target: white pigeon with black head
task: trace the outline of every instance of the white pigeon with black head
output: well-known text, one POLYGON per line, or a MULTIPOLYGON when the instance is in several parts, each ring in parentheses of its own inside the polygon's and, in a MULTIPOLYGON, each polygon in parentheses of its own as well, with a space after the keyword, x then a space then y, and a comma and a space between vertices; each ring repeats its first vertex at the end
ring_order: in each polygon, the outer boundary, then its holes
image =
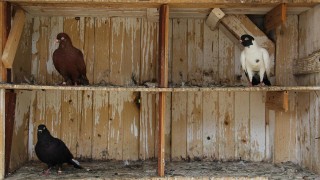
POLYGON ((242 68, 244 71, 250 82, 251 87, 252 86, 257 85, 266 85, 270 86, 271 84, 269 80, 270 74, 270 59, 268 51, 264 48, 260 47, 252 36, 247 34, 245 34, 241 36, 241 43, 244 47, 244 49, 241 53, 240 59, 242 68))

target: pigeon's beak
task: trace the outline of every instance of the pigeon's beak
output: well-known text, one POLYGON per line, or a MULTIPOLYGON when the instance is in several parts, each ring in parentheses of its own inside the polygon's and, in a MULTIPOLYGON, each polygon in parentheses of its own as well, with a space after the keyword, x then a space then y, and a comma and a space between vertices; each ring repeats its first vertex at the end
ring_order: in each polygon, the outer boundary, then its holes
POLYGON ((61 41, 57 39, 55 40, 55 44, 59 43, 61 41))
POLYGON ((38 132, 42 133, 42 130, 38 130, 38 132))

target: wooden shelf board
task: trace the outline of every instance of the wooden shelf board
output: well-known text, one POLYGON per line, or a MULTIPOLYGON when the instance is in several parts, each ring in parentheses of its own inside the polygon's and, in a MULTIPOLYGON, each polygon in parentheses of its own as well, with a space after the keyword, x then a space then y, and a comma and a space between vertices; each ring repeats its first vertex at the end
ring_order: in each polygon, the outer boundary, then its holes
POLYGON ((320 91, 320 86, 281 86, 259 87, 239 87, 241 86, 233 87, 225 87, 221 86, 211 87, 174 87, 162 88, 154 87, 134 86, 130 86, 126 87, 122 86, 102 86, 98 85, 86 86, 66 86, 44 85, 40 85, 18 84, 0 83, 0 89, 5 89, 28 90, 64 90, 87 91, 122 91, 145 92, 194 92, 205 91, 203 92, 212 91, 224 91, 231 92, 252 91, 256 91, 254 92, 261 91, 320 91))

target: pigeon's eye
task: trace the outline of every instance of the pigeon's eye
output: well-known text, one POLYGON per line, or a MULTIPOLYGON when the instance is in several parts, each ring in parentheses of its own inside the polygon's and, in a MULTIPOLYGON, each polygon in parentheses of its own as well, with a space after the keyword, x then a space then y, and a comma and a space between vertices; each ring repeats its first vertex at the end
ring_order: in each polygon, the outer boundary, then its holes
POLYGON ((61 36, 61 40, 64 40, 66 38, 62 37, 61 36))
POLYGON ((250 39, 249 38, 245 38, 246 41, 250 39))

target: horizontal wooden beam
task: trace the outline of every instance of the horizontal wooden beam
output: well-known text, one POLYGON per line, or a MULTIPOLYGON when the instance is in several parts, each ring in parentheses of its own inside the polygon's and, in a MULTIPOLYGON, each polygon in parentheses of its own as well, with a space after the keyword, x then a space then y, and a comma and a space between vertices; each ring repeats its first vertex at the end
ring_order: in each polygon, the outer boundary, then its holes
POLYGON ((268 109, 278 111, 282 111, 287 112, 288 110, 288 92, 286 91, 276 91, 272 92, 267 92, 266 97, 266 107, 268 107, 268 109))
POLYGON ((296 75, 301 75, 315 73, 319 73, 320 71, 320 49, 319 49, 307 57, 299 59, 294 60, 293 67, 293 74, 296 75))
POLYGON ((23 30, 25 19, 25 14, 23 10, 22 9, 18 9, 16 12, 15 17, 14 15, 13 25, 10 31, 1 59, 3 64, 5 67, 6 68, 12 68, 12 66, 16 52, 17 51, 21 35, 23 30))
POLYGON ((287 11, 287 5, 286 3, 282 3, 278 5, 278 6, 274 8, 265 15, 265 27, 267 32, 270 32, 268 31, 272 30, 281 25, 284 25, 286 21, 287 11))
POLYGON ((0 89, 4 89, 27 90, 43 90, 41 91, 50 90, 73 91, 99 91, 122 92, 126 91, 139 92, 209 92, 213 91, 217 92, 221 91, 230 92, 255 92, 278 91, 320 91, 320 86, 276 86, 254 87, 225 87, 221 86, 203 87, 186 87, 188 86, 180 87, 176 87, 158 88, 154 87, 134 86, 122 86, 124 87, 116 86, 101 86, 97 85, 87 86, 67 86, 45 85, 38 85, 20 84, 0 83, 0 89))

